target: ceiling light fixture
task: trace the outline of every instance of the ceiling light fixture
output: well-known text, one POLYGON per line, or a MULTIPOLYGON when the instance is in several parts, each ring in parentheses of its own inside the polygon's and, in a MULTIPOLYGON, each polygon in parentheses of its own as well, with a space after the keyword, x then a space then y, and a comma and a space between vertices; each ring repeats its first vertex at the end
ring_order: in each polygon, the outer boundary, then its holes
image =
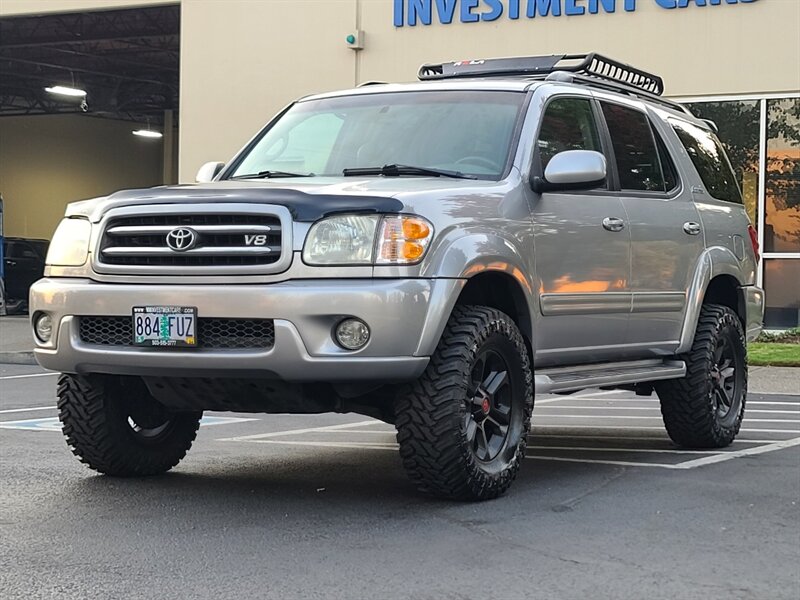
POLYGON ((155 131, 148 129, 141 129, 137 130, 132 130, 133 135, 136 135, 141 137, 152 138, 162 138, 163 136, 162 132, 155 131))
POLYGON ((85 90, 80 89, 66 86, 56 85, 57 86, 46 87, 44 88, 46 92, 53 94, 74 97, 86 97, 87 93, 85 90))

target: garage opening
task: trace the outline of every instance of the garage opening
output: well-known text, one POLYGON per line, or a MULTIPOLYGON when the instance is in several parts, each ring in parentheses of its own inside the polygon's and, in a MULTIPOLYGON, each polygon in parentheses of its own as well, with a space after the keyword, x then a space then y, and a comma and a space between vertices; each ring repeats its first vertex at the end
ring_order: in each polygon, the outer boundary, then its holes
POLYGON ((29 284, 42 275, 46 245, 68 202, 107 194, 123 188, 145 187, 177 181, 177 143, 179 95, 180 9, 177 4, 131 9, 7 17, 0 19, 0 191, 2 195, 3 275, 7 312, 23 311, 29 284))

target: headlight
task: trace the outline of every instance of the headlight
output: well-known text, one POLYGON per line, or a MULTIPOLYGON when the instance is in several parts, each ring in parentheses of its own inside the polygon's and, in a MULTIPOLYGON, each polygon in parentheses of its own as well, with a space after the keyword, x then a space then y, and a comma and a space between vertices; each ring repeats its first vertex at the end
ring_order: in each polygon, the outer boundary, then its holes
POLYGON ((315 223, 309 231, 303 251, 303 259, 307 264, 318 265, 353 264, 372 264, 373 260, 375 231, 380 217, 376 215, 347 215, 327 218, 315 223))
POLYGON ((81 266, 87 261, 91 232, 91 225, 88 220, 77 218, 64 218, 59 224, 50 243, 45 264, 53 266, 81 266))
POLYGON ((311 265, 336 265, 413 264, 419 262, 423 258, 433 234, 433 229, 430 223, 421 217, 406 215, 389 215, 381 217, 376 215, 345 215, 326 218, 313 225, 308 234, 303 252, 303 261, 311 265))

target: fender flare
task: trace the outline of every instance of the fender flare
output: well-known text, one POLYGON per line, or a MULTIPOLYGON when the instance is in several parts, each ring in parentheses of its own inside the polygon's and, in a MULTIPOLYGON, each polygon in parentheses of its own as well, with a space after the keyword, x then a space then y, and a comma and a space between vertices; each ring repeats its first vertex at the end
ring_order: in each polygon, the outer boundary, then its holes
POLYGON ((718 246, 714 246, 704 250, 698 259, 690 287, 688 291, 685 316, 678 347, 675 352, 679 354, 689 351, 693 343, 699 317, 705 295, 712 280, 716 277, 722 275, 729 275, 736 279, 740 287, 747 284, 742 279, 740 262, 729 248, 718 246))

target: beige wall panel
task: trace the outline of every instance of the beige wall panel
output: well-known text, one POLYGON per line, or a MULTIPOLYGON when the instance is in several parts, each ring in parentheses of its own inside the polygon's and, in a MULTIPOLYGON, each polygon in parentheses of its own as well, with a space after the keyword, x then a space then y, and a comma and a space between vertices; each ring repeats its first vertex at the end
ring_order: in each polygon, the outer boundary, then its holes
POLYGON ((36 116, 0 118, 0 187, 4 200, 4 229, 6 235, 37 238, 50 238, 68 202, 103 195, 124 188, 153 186, 160 183, 162 171, 162 141, 141 138, 131 135, 132 123, 72 115, 40 115, 36 116))
MULTIPOLYGON (((416 77, 416 70, 421 63, 473 58, 597 51, 661 75, 665 81, 667 94, 675 96, 800 90, 800 0, 760 0, 747 4, 710 6, 667 10, 659 7, 654 0, 638 0, 636 12, 623 12, 623 0, 617 0, 617 12, 570 16, 509 19, 504 15, 494 22, 459 23, 457 14, 452 24, 440 25, 435 16, 432 25, 394 28, 391 0, 362 0, 362 27, 367 33, 367 46, 361 57, 361 79, 410 80, 416 77)), ((578 6, 588 7, 588 0, 578 0, 578 6)), ((526 2, 521 0, 523 16, 526 2)))
POLYGON ((199 166, 209 160, 227 160, 281 108, 300 95, 351 86, 355 83, 355 52, 347 47, 344 41, 355 25, 356 0, 225 0, 185 0, 182 4, 180 132, 180 181, 192 181, 199 166))
MULTIPOLYGON (((412 81, 421 62, 465 58, 598 51, 663 75, 669 96, 684 96, 795 91, 800 88, 800 0, 759 0, 750 4, 709 6, 669 10, 658 7, 654 0, 639 0, 636 12, 625 12, 619 0, 614 14, 508 19, 504 16, 495 22, 459 23, 397 28, 393 27, 392 0, 343 0, 183 0, 182 13, 180 181, 191 181, 197 168, 207 160, 226 160, 276 112, 299 95, 352 86, 358 72, 358 80, 412 81), (342 41, 356 25, 359 11, 361 27, 366 32, 366 48, 356 56, 342 41)), ((588 0, 578 0, 578 6, 588 6, 588 0)))
POLYGON ((153 5, 176 3, 169 0, 0 0, 0 17, 29 14, 39 14, 59 12, 75 12, 87 10, 100 10, 130 8, 153 5))

